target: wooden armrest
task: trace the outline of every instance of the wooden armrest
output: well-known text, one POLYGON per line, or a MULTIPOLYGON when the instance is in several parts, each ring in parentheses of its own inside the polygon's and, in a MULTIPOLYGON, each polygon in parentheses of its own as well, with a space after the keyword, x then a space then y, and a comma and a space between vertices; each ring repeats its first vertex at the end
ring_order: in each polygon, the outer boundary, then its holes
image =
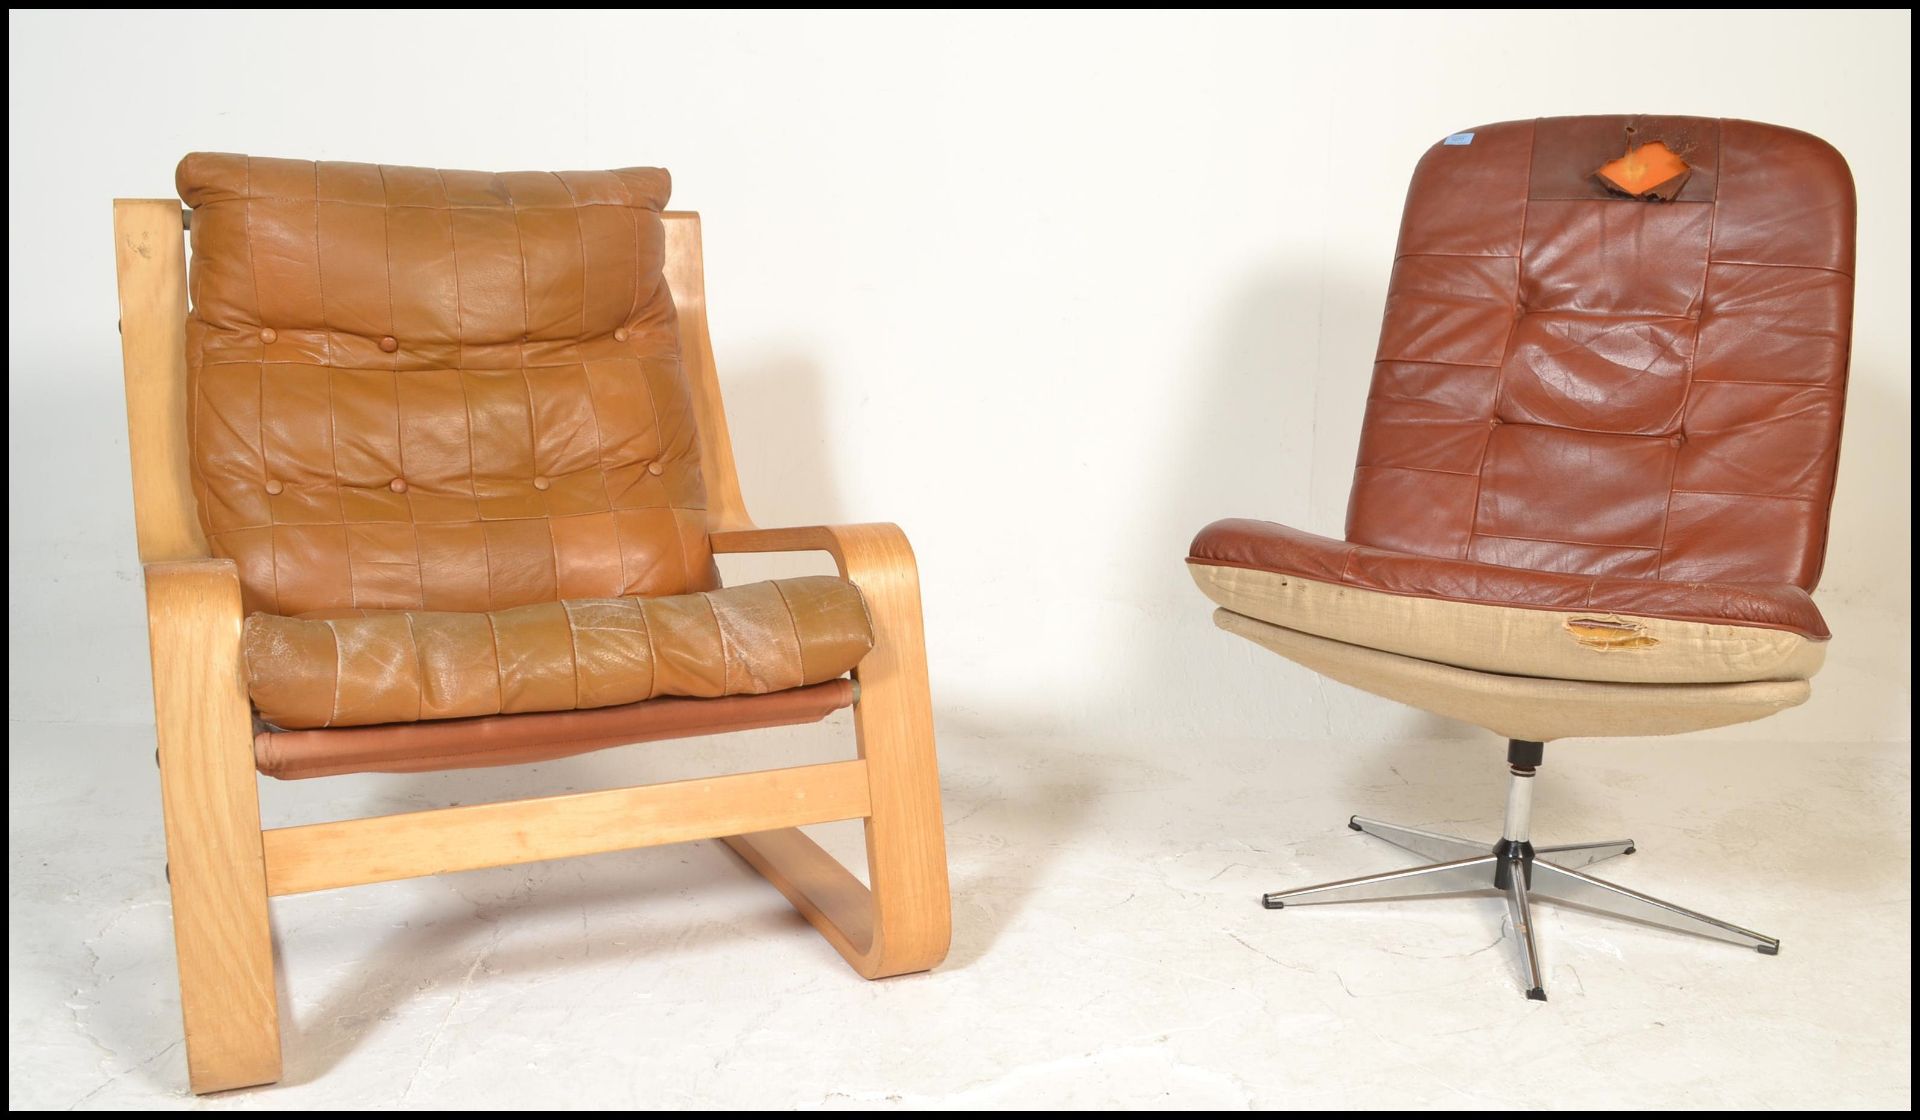
POLYGON ((251 769, 251 708, 247 695, 241 649, 243 607, 237 566, 232 559, 200 559, 151 562, 144 565, 156 709, 163 753, 169 746, 168 728, 191 715, 221 721, 221 731, 232 733, 223 740, 244 745, 251 769))
POLYGON ((841 525, 725 530, 710 533, 711 550, 716 554, 824 551, 833 556, 841 576, 859 587, 873 624, 875 646, 851 674, 867 696, 876 680, 894 681, 919 704, 915 734, 923 733, 931 743, 931 713, 927 693, 925 645, 917 563, 903 530, 890 522, 841 525))
MULTIPOLYGON (((917 563, 904 531, 892 523, 867 523, 843 525, 716 531, 709 536, 714 554, 729 554, 822 551, 830 553, 843 577, 861 586, 886 576, 903 577, 917 586, 917 563)), ((916 588, 914 608, 918 610, 916 588)))
POLYGON ((150 584, 156 580, 210 579, 230 581, 237 591, 239 581, 237 563, 229 558, 200 557, 196 558, 158 561, 142 564, 145 577, 150 584))
POLYGON ((143 565, 148 601, 150 627, 157 641, 162 629, 177 626, 189 619, 204 623, 231 620, 235 641, 243 614, 237 565, 234 560, 223 558, 199 558, 187 560, 158 561, 143 565))

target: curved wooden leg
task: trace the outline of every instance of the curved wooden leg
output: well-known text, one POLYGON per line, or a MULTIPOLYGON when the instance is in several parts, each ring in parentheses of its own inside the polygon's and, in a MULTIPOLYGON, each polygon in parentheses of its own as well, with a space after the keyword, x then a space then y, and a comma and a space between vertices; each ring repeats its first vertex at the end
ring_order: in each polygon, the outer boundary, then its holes
POLYGON ((948 878, 930 718, 924 728, 911 728, 896 704, 876 703, 869 684, 864 683, 854 717, 869 775, 873 813, 865 821, 870 889, 801 830, 792 828, 727 837, 727 843, 786 896, 863 978, 874 979, 928 970, 945 958, 949 947, 951 923, 948 878))
POLYGON ((728 837, 728 843, 792 902, 862 976, 872 979, 932 969, 947 955, 951 929, 950 897, 917 573, 903 537, 890 525, 853 535, 860 527, 842 530, 841 568, 861 587, 874 623, 876 644, 855 673, 860 690, 854 713, 860 755, 867 762, 872 810, 865 823, 870 890, 797 828, 728 837))
POLYGON ((230 562, 203 561, 153 565, 148 568, 148 600, 164 825, 190 1084, 196 1094, 275 1082, 281 1077, 281 1058, 256 773, 253 762, 251 712, 240 672, 238 583, 230 562))

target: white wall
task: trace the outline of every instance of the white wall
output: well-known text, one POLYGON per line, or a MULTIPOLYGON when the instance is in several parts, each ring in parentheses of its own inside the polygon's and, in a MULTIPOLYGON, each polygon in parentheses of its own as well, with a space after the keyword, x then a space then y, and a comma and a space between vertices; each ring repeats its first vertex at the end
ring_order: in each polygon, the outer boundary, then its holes
POLYGON ((1162 738, 1460 735, 1461 729, 1325 683, 1213 628, 1180 563, 1191 532, 1215 516, 1252 514, 1338 535, 1402 193, 1414 159, 1439 135, 1481 123, 1540 114, 1641 111, 1754 117, 1818 132, 1848 155, 1860 183, 1861 245, 1853 390, 1831 562, 1819 597, 1838 637, 1811 705, 1729 735, 1817 739, 1905 738, 1909 727, 1910 18, 1909 14, 1694 15, 1626 10, 1590 15, 1073 16, 343 15, 36 14, 10 17, 10 707, 15 720, 147 719, 143 623, 127 486, 108 199, 171 194, 173 163, 189 149, 498 169, 666 165, 676 174, 675 204, 705 212, 716 343, 747 484, 762 524, 888 518, 906 525, 922 558, 937 700, 949 728, 967 733, 1162 738))

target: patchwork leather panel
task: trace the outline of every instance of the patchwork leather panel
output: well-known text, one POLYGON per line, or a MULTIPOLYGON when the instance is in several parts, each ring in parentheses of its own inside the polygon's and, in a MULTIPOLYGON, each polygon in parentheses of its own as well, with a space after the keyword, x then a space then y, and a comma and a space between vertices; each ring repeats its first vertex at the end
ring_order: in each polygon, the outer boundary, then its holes
POLYGON ((332 610, 298 619, 257 613, 246 620, 243 643, 250 694, 263 721, 287 729, 355 726, 622 706, 665 696, 704 698, 763 694, 826 682, 852 670, 873 645, 872 627, 859 589, 837 576, 808 576, 668 597, 571 599, 486 612, 332 610))
POLYGON ((1578 431, 1655 436, 1678 435, 1688 392, 1697 324, 1687 317, 1616 317, 1538 311, 1523 316, 1516 325, 1500 370, 1498 416, 1502 421, 1578 431))
POLYGON ((1419 164, 1408 196, 1349 511, 1348 538, 1384 549, 1576 574, 1676 581, 1776 581, 1812 588, 1822 566, 1836 462, 1851 329, 1855 197, 1846 163, 1822 140, 1788 129, 1745 121, 1643 116, 1540 119, 1475 128, 1471 143, 1435 145, 1419 164), (1656 140, 1684 158, 1691 172, 1673 202, 1621 197, 1593 174, 1633 146, 1656 140))
POLYGON ((531 763, 635 743, 709 735, 817 721, 854 703, 854 683, 844 676, 823 683, 769 693, 709 699, 663 698, 604 708, 314 730, 267 729, 255 735, 255 763, 260 772, 279 779, 298 779, 368 771, 403 773, 531 763))
POLYGON ((1630 200, 1532 201, 1527 209, 1518 297, 1521 315, 1558 312, 1610 318, 1695 317, 1699 312, 1706 270, 1706 252, 1714 216, 1711 204, 1680 202, 1664 203, 1630 200))
POLYGON ((179 165, 180 196, 194 209, 188 354, 194 486, 203 527, 216 554, 237 560, 247 609, 290 615, 330 609, 488 611, 563 599, 676 594, 718 586, 705 532, 704 496, 689 390, 681 370, 673 302, 662 276, 668 174, 660 169, 502 174, 195 154, 179 165))

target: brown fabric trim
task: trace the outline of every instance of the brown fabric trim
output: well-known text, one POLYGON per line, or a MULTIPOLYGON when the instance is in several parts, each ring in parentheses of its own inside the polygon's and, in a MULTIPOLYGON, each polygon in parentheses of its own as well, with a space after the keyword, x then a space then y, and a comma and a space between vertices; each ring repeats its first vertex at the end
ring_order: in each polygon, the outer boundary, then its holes
POLYGON ((855 702, 854 682, 845 677, 813 685, 765 694, 703 699, 668 697, 613 707, 321 730, 262 730, 253 741, 257 768, 268 776, 287 780, 366 772, 406 773, 522 764, 549 760, 627 744, 814 722, 855 702))

